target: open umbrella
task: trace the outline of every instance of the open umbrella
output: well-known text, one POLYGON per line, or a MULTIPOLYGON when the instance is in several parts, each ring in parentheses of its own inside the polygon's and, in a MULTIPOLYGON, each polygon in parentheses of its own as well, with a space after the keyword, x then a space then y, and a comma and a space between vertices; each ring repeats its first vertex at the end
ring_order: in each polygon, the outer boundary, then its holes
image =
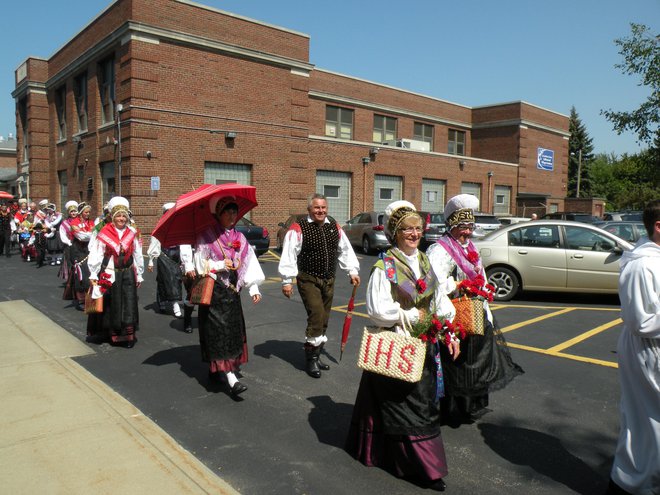
POLYGON ((13 199, 14 197, 12 194, 4 191, 0 191, 0 199, 13 199))
POLYGON ((156 237, 162 245, 166 247, 184 244, 195 244, 198 234, 218 222, 209 208, 209 201, 216 196, 229 197, 238 205, 238 212, 237 221, 257 205, 255 187, 232 183, 217 185, 205 184, 194 190, 179 197, 174 206, 163 215, 152 232, 152 236, 156 237))
POLYGON ((352 320, 352 314, 355 305, 354 300, 358 286, 354 283, 351 297, 348 304, 342 332, 341 344, 340 349, 340 360, 341 362, 346 345, 349 333, 352 320))

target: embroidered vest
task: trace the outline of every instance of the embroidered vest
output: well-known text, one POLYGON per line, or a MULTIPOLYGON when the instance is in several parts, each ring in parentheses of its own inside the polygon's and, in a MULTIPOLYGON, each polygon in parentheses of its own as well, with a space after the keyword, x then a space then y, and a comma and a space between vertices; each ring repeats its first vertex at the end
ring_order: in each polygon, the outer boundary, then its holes
POLYGON ((314 222, 308 222, 306 216, 300 218, 298 222, 300 226, 302 234, 302 245, 301 250, 298 256, 298 267, 301 272, 324 279, 331 279, 335 277, 339 239, 339 231, 336 221, 328 216, 329 223, 325 223, 320 226, 314 222))

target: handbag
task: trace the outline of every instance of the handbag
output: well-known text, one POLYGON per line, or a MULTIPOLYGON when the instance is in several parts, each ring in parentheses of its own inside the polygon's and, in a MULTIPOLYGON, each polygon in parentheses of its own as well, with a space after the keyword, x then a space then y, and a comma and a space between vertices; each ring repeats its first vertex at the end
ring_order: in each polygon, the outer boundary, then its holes
POLYGON ((453 320, 454 324, 460 324, 468 335, 484 335, 484 301, 477 298, 472 299, 462 295, 462 297, 451 300, 456 310, 456 314, 453 320))
POLYGON ((93 287, 90 287, 85 296, 85 300, 84 311, 87 314, 97 314, 103 312, 103 297, 95 299, 91 298, 92 294, 93 287))
POLYGON ((215 280, 209 276, 202 276, 194 279, 191 285, 189 302, 192 304, 203 305, 207 306, 211 304, 211 299, 215 280))
MULTIPOLYGON (((364 370, 397 379, 412 383, 418 382, 422 375, 426 353, 426 344, 420 339, 396 333, 387 328, 368 326, 364 330, 358 356, 358 367, 364 370)), ((404 327, 406 319, 403 317, 404 327)))

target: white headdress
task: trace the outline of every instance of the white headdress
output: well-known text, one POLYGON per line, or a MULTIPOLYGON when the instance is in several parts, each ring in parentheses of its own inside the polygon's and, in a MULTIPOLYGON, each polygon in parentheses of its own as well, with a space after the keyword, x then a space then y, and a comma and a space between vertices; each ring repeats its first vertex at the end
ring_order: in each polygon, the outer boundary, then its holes
POLYGON ((451 198, 447 203, 444 210, 445 222, 449 227, 450 229, 462 223, 474 223, 474 211, 479 209, 479 199, 475 196, 471 194, 461 194, 451 198))
POLYGON ((407 218, 414 215, 419 216, 414 205, 406 200, 399 200, 391 203, 386 207, 383 220, 384 230, 388 237, 393 238, 402 222, 407 218))

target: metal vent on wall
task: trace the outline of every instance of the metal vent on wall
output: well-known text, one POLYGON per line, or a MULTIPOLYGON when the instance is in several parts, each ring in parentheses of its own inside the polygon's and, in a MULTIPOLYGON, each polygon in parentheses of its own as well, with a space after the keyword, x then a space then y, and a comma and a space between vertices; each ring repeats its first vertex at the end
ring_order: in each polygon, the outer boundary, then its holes
POLYGON ((91 177, 90 176, 87 180, 87 190, 91 190, 90 191, 94 189, 93 184, 93 178, 91 177))

